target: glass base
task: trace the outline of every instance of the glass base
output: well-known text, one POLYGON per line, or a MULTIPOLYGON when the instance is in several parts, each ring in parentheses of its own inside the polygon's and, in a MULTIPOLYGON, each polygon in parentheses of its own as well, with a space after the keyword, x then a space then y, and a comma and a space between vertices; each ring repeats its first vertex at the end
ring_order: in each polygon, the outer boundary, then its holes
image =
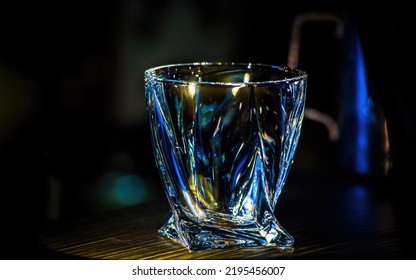
POLYGON ((254 247, 265 246, 288 247, 294 244, 294 238, 288 234, 275 220, 265 225, 253 224, 249 226, 229 227, 220 227, 204 224, 196 224, 188 219, 184 219, 176 220, 173 214, 169 213, 164 224, 159 230, 160 234, 184 246, 191 252, 211 249, 235 247, 254 247))

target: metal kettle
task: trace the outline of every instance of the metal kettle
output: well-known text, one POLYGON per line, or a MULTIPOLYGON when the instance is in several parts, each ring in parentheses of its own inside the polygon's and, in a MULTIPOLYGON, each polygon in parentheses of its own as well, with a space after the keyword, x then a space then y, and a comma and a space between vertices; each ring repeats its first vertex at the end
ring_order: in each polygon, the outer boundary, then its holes
POLYGON ((337 103, 337 116, 333 117, 324 112, 307 106, 305 110, 305 118, 322 123, 328 129, 328 137, 336 146, 336 159, 339 167, 348 174, 363 177, 378 177, 386 175, 390 166, 389 155, 389 143, 388 132, 382 108, 377 96, 372 87, 372 77, 368 70, 357 26, 352 19, 341 17, 332 13, 306 12, 296 16, 293 23, 288 58, 288 67, 297 68, 299 63, 300 43, 303 24, 310 22, 328 22, 335 25, 335 35, 339 43, 337 69, 336 92, 334 92, 337 103))

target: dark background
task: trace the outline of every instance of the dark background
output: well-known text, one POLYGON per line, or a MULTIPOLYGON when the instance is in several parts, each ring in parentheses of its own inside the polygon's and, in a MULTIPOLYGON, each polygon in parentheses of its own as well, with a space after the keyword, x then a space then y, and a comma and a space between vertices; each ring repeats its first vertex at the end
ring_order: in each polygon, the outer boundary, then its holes
MULTIPOLYGON (((355 26, 362 44, 369 83, 377 117, 387 121, 390 149, 384 154, 374 156, 372 173, 359 174, 342 159, 352 133, 342 134, 339 141, 330 141, 323 125, 306 118, 288 185, 295 176, 311 173, 371 184, 375 182, 394 203, 398 220, 410 239, 414 183, 405 181, 412 178, 415 136, 413 91, 415 49, 413 44, 412 13, 405 6, 377 7, 370 10, 341 3, 331 7, 321 1, 271 4, 271 1, 185 1, 97 1, 62 1, 52 4, 11 2, 0 6, 0 205, 1 233, 0 256, 7 259, 36 258, 42 257, 37 238, 37 225, 165 199, 153 158, 145 107, 143 73, 148 68, 164 64, 200 61, 236 61, 286 65, 293 19, 300 13, 314 11, 334 13, 355 26)), ((339 122, 345 100, 339 97, 341 80, 344 73, 345 38, 336 38, 334 24, 326 22, 304 24, 299 67, 309 73, 307 106, 323 111, 339 122)), ((385 141, 380 137, 370 143, 377 153, 385 141)))

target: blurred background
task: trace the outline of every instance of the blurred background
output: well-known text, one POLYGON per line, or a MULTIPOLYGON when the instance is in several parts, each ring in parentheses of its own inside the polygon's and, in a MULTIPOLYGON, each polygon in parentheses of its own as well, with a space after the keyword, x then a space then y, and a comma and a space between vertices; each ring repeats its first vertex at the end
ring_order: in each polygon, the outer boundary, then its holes
POLYGON ((145 105, 143 73, 148 68, 164 64, 201 61, 232 61, 287 65, 292 41, 292 51, 299 54, 295 65, 309 73, 307 103, 308 111, 288 185, 299 174, 317 174, 362 182, 382 182, 387 194, 397 201, 397 210, 405 221, 411 212, 412 184, 397 182, 411 178, 413 166, 415 135, 415 113, 411 85, 415 71, 411 68, 415 60, 411 12, 403 6, 367 10, 340 2, 331 7, 322 1, 310 1, 306 4, 281 2, 271 5, 270 1, 209 0, 205 1, 178 0, 64 1, 54 4, 7 2, 0 5, 0 208, 2 246, 0 256, 7 258, 36 257, 36 233, 38 224, 109 211, 166 199, 154 162, 145 105))

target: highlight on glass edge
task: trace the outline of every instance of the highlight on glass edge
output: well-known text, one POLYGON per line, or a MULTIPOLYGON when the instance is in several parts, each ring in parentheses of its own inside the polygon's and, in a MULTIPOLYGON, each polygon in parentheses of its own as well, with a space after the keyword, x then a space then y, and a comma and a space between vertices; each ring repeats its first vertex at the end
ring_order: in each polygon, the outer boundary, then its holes
POLYGON ((277 202, 288 175, 300 134, 304 112, 307 78, 307 74, 301 70, 264 64, 244 63, 199 62, 195 63, 160 66, 145 71, 145 90, 155 159, 171 209, 159 231, 164 236, 183 245, 191 252, 215 248, 267 246, 289 247, 294 243, 294 239, 277 221, 274 213, 277 202))

